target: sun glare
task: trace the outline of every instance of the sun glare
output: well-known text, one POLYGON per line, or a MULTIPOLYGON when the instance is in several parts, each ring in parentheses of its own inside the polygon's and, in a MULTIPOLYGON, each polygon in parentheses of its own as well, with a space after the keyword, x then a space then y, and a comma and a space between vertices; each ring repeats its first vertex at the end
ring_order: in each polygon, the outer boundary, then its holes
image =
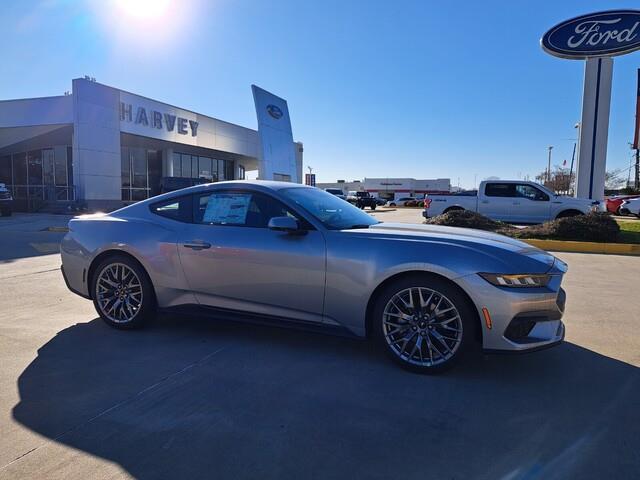
POLYGON ((171 0, 116 0, 116 4, 119 10, 125 14, 134 17, 142 19, 153 19, 163 16, 167 11, 171 0))

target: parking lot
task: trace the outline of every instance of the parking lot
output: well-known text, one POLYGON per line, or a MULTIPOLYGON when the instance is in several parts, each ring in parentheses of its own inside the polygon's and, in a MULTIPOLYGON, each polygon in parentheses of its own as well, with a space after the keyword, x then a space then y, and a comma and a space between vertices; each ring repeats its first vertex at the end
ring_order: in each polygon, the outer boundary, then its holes
MULTIPOLYGON (((640 273, 640 257, 558 253, 570 266, 564 283, 567 291, 566 342, 557 348, 530 354, 477 356, 445 375, 427 377, 411 374, 394 366, 368 342, 325 335, 176 316, 163 316, 143 331, 114 331, 98 319, 91 302, 71 294, 63 284, 56 247, 63 233, 44 229, 66 224, 65 216, 17 215, 0 223, 0 479, 33 478, 95 479, 110 478, 428 478, 469 479, 637 478, 640 471, 640 298, 636 292, 640 273)), ((421 221, 419 208, 375 213, 383 221, 421 221)))

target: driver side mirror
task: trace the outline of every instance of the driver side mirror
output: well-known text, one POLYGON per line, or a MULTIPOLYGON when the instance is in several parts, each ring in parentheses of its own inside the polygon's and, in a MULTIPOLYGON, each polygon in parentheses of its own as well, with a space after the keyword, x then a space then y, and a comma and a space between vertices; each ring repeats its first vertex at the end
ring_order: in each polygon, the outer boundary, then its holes
POLYGON ((295 218, 288 216, 284 216, 280 217, 274 217, 269 220, 268 224, 268 228, 272 230, 277 231, 289 233, 299 233, 304 231, 300 227, 299 223, 295 218))

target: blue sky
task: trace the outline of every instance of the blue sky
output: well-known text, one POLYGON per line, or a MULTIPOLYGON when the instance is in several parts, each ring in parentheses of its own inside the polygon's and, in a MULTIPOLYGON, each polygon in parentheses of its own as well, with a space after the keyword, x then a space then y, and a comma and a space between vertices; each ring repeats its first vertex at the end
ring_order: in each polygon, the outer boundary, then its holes
MULTIPOLYGON (((40 1, 4 2, 0 19, 2 71, 0 78, 0 99, 62 94, 71 88, 71 78, 89 75, 104 83, 252 128, 257 127, 250 85, 254 83, 288 99, 295 139, 305 143, 305 165, 312 165, 319 181, 373 177, 448 178, 467 187, 485 177, 517 178, 527 174, 534 175, 546 167, 547 145, 553 145, 553 163, 570 160, 581 104, 583 62, 557 59, 542 52, 538 40, 550 26, 573 16, 599 10, 638 7, 636 2, 576 1, 502 1, 464 2, 419 1, 183 0, 157 0, 168 3, 166 9, 153 13, 153 6, 134 13, 117 1, 44 0, 40 1)), ((607 168, 628 168, 634 123, 636 74, 640 61, 640 52, 615 58, 607 168)))

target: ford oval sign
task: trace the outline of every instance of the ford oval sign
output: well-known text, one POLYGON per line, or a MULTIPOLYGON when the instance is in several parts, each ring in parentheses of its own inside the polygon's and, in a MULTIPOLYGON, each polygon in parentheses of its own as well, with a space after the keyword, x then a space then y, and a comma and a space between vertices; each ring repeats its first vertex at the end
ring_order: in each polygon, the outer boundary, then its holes
POLYGON ((270 105, 267 105, 266 109, 269 115, 275 119, 279 119, 283 116, 283 112, 282 111, 278 106, 272 104, 268 104, 270 105))
POLYGON ((584 59, 590 57, 622 55, 640 49, 640 10, 613 10, 580 16, 561 23, 549 30, 541 39, 542 48, 548 53, 555 56, 572 59, 584 59))

